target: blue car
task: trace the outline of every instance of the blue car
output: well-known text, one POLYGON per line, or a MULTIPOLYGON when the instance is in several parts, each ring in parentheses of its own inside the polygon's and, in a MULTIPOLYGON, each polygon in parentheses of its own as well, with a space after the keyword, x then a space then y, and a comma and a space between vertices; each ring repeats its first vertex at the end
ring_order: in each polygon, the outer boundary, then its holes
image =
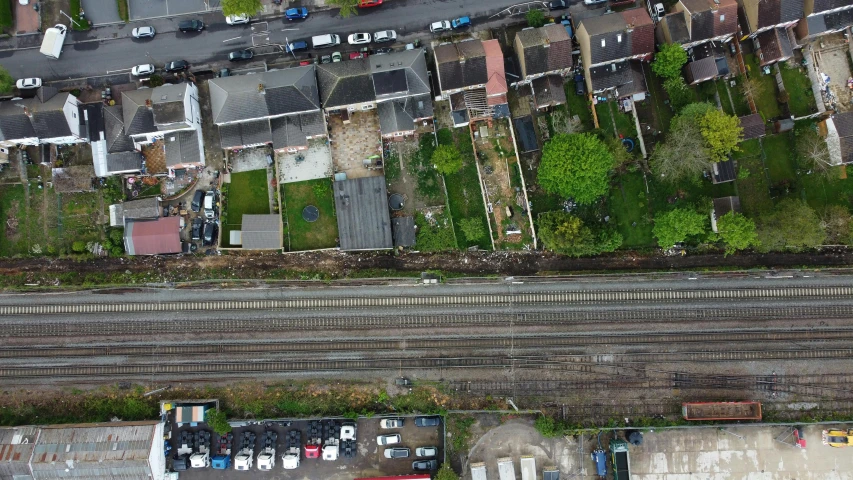
POLYGON ((287 53, 292 53, 304 51, 307 51, 309 47, 306 41, 296 41, 286 45, 285 49, 287 53))
POLYGON ((464 16, 451 21, 451 25, 453 29, 458 29, 468 27, 471 25, 470 19, 468 16, 464 16))
POLYGON ((298 7, 296 8, 291 8, 286 10, 285 14, 285 18, 291 21, 294 20, 306 19, 309 14, 307 8, 303 7, 298 7))

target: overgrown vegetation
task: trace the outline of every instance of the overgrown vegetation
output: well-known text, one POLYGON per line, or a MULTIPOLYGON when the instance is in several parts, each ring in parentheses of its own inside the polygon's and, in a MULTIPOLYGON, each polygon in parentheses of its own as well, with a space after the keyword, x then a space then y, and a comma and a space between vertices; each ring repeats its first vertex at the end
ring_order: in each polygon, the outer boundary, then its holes
POLYGON ((485 207, 475 161, 473 147, 470 136, 466 130, 456 136, 448 128, 437 131, 439 145, 455 145, 464 162, 461 169, 454 173, 445 176, 448 195, 448 200, 456 231, 456 238, 460 247, 465 248, 475 245, 481 249, 491 249, 491 241, 486 233, 477 240, 467 240, 458 220, 469 218, 480 218, 485 226, 485 207))
POLYGON ((429 252, 455 250, 457 248, 457 244, 453 227, 448 216, 442 213, 433 214, 429 220, 422 212, 417 212, 415 216, 415 223, 418 229, 417 232, 415 249, 424 252, 429 252))
POLYGON ((450 440, 447 444, 448 456, 452 455, 456 453, 463 452, 469 448, 469 443, 471 439, 471 433, 470 428, 476 421, 474 417, 470 415, 449 415, 446 420, 446 427, 450 440))
POLYGON ((11 9, 12 1, 4 1, 0 3, 0 28, 4 29, 13 27, 13 18, 11 9))
POLYGON ((15 81, 7 70, 0 65, 0 93, 11 93, 15 85, 15 81))
POLYGON ((129 17, 128 0, 116 0, 119 17, 126 23, 129 22, 129 17))

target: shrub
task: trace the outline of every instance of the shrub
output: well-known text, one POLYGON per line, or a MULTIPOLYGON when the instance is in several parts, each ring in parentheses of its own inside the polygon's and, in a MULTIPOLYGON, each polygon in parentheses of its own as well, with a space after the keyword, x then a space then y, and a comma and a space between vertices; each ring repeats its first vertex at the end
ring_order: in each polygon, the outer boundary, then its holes
POLYGON ((82 241, 74 241, 72 245, 72 251, 76 253, 82 253, 86 252, 86 243, 82 241))
POLYGON ((5 28, 12 27, 13 23, 13 19, 11 9, 11 1, 2 1, 0 4, 0 27, 5 28))
POLYGON ((206 410, 205 419, 208 424, 214 431, 218 435, 223 435, 232 431, 232 427, 227 421, 225 413, 219 410, 206 410))

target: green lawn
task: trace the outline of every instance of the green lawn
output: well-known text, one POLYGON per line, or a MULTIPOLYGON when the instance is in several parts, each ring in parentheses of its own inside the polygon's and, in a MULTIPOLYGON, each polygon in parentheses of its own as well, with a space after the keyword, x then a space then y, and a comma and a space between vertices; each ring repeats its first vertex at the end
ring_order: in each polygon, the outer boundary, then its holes
POLYGON ((222 199, 223 205, 221 219, 222 223, 221 227, 222 247, 230 246, 230 231, 242 229, 242 215, 247 214, 270 214, 269 195, 267 181, 267 173, 265 169, 244 172, 232 173, 230 184, 225 184, 226 192, 222 199))
POLYGON ((479 218, 483 220, 484 227, 489 220, 486 215, 473 152, 473 146, 467 129, 456 129, 452 132, 443 132, 446 128, 439 132, 439 142, 446 142, 452 136, 464 160, 463 168, 456 173, 444 176, 448 195, 448 201, 456 233, 456 238, 462 248, 475 245, 482 249, 490 250, 492 247, 487 228, 485 234, 476 242, 467 242, 460 227, 460 221, 467 218, 479 218))
POLYGON ((623 248, 651 247, 655 244, 652 232, 652 224, 650 220, 649 199, 645 191, 645 183, 641 172, 637 172, 623 175, 616 180, 609 194, 609 208, 612 224, 615 220, 616 228, 623 237, 623 248))
POLYGON ((744 60, 750 77, 760 82, 763 86, 761 93, 755 99, 757 110, 763 115, 765 119, 775 118, 781 115, 781 110, 777 98, 777 89, 774 75, 765 75, 761 73, 758 58, 753 54, 744 55, 744 60))
POLYGON ((806 73, 801 68, 791 68, 787 66, 787 63, 783 63, 780 67, 781 74, 785 88, 789 95, 789 100, 788 104, 792 114, 797 117, 806 116, 816 112, 816 107, 815 100, 810 81, 806 73))
POLYGON ((806 199, 807 203, 814 208, 820 213, 822 209, 829 205, 836 204, 849 208, 853 203, 853 177, 842 179, 838 177, 839 170, 835 170, 832 175, 825 177, 815 174, 802 174, 799 178, 799 182, 802 194, 806 199))
MULTIPOLYGON (((722 85, 721 90, 721 96, 726 89, 731 95, 731 99, 734 104, 735 108, 734 114, 738 116, 744 116, 752 113, 749 106, 748 100, 742 92, 739 87, 741 81, 744 77, 740 76, 736 78, 736 86, 732 88, 728 83, 730 81, 721 79, 722 85)), ((727 99, 723 103, 730 103, 727 99)))
POLYGON ((758 139, 741 142, 741 151, 736 153, 732 156, 737 160, 739 177, 736 181, 737 191, 741 201, 743 213, 750 217, 755 218, 773 209, 773 203, 770 194, 768 181, 761 158, 761 149, 758 139))
POLYGON ((663 88, 663 80, 648 68, 644 64, 644 70, 648 88, 651 95, 651 99, 659 124, 659 129, 665 133, 669 130, 670 124, 674 113, 664 89, 663 88))
POLYGON ((300 182, 282 184, 289 239, 289 250, 294 251, 336 247, 338 234, 333 193, 330 179, 325 178, 300 182), (306 222, 302 217, 302 210, 308 205, 315 205, 321 213, 319 219, 312 223, 306 222))
POLYGON ((630 137, 635 138, 637 134, 632 114, 618 111, 618 107, 615 102, 601 102, 596 105, 596 111, 598 116, 600 128, 605 131, 609 137, 617 136, 617 134, 621 134, 625 137, 630 137), (614 133, 612 120, 615 120, 616 128, 616 132, 614 133))
POLYGON ((793 157, 794 141, 792 132, 787 133, 767 136, 762 139, 762 143, 765 153, 766 160, 765 161, 771 181, 773 185, 783 182, 795 182, 797 178, 795 170, 795 160, 793 157))
POLYGON ((21 230, 26 228, 26 223, 27 219, 24 208, 25 202, 25 191, 23 185, 7 185, 5 186, 0 186, 0 256, 8 257, 20 253, 25 253, 20 250, 26 248, 26 234, 21 230), (13 217, 18 220, 18 227, 13 231, 6 221, 13 217))
POLYGON ((567 80, 565 83, 565 87, 567 103, 566 105, 570 116, 578 115, 585 130, 588 131, 594 128, 590 104, 586 95, 576 95, 574 88, 574 82, 567 80))

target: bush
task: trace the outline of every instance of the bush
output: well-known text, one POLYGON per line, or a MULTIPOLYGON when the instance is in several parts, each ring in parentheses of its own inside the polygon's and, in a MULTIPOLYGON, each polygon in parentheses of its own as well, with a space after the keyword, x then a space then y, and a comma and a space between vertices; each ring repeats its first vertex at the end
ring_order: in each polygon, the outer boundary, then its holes
POLYGON ((153 88, 164 85, 165 82, 162 76, 156 74, 149 77, 148 86, 153 88))
POLYGON ((556 423, 554 419, 543 415, 540 415, 535 421, 534 425, 536 429, 543 437, 548 438, 553 438, 559 435, 560 432, 558 431, 556 423))
POLYGON ((15 85, 15 81, 6 69, 0 66, 0 93, 12 92, 15 85))
POLYGON ((210 409, 206 411, 205 420, 217 435, 223 435, 232 431, 232 427, 227 421, 225 413, 219 410, 210 409))
POLYGON ((76 253, 82 253, 86 252, 86 243, 81 241, 74 241, 72 245, 72 251, 76 253))
POLYGON ((544 13, 538 9, 534 9, 527 12, 526 17, 527 23, 529 27, 533 27, 538 28, 544 26, 545 22, 545 18, 544 13))
POLYGON ((0 27, 5 28, 9 28, 13 26, 13 19, 11 9, 11 1, 2 1, 0 4, 0 27))
POLYGON ((119 17, 126 23, 129 21, 128 6, 127 0, 117 0, 117 6, 119 17))

